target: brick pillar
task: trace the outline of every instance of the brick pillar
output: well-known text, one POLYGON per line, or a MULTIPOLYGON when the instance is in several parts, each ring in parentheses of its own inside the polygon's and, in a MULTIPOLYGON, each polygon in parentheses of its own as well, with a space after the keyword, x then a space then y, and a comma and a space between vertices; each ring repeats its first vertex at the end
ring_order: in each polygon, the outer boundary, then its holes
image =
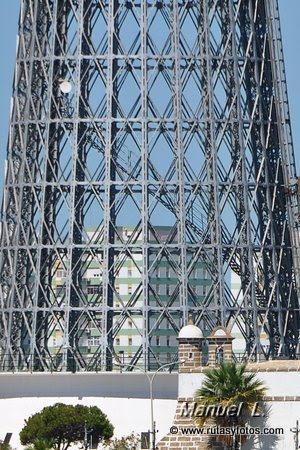
POLYGON ((218 365, 222 361, 227 362, 231 362, 233 359, 232 348, 232 344, 233 338, 225 327, 220 326, 213 329, 210 335, 207 337, 209 350, 208 351, 208 365, 213 366, 218 365))
POLYGON ((185 360, 185 362, 179 365, 179 373, 183 373, 202 365, 202 338, 182 338, 178 338, 179 343, 178 354, 178 360, 185 360))
MULTIPOLYGON (((193 415, 194 402, 193 398, 178 398, 175 416, 171 429, 179 431, 175 434, 169 433, 157 444, 156 449, 159 450, 180 449, 189 450, 224 450, 224 446, 220 443, 216 441, 215 437, 202 435, 193 434, 189 435, 182 433, 182 429, 196 429, 198 426, 194 420, 193 415)), ((214 424, 212 420, 209 420, 205 426, 213 426, 214 424)))
MULTIPOLYGON (((198 426, 194 419, 193 413, 195 404, 193 398, 178 398, 175 416, 171 429, 179 431, 174 433, 170 432, 155 446, 159 450, 179 449, 192 450, 200 449, 205 450, 213 449, 215 450, 225 448, 220 444, 211 436, 187 434, 181 429, 194 429, 198 426)), ((202 344, 204 339, 201 330, 192 323, 190 323, 180 331, 178 338, 179 344, 179 348, 178 359, 186 361, 179 363, 179 378, 188 374, 194 374, 202 370, 202 344)))

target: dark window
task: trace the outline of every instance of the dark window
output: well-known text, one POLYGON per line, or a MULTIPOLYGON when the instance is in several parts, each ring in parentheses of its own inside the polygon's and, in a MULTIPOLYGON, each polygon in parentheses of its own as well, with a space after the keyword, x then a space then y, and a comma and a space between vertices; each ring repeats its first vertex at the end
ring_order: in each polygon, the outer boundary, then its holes
POLYGON ((87 293, 90 294, 102 294, 102 286, 100 285, 89 285, 87 288, 87 293))

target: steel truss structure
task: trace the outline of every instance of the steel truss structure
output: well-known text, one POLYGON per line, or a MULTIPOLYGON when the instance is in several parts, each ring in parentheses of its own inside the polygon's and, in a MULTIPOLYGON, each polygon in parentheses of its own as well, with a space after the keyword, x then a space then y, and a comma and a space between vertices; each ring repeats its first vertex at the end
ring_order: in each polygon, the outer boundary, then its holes
POLYGON ((114 340, 128 318, 143 320, 139 330, 141 343, 132 356, 131 363, 148 369, 150 358, 159 359, 152 349, 153 338, 164 323, 176 333, 192 312, 197 323, 206 333, 218 324, 237 328, 245 340, 245 353, 252 358, 296 357, 299 332, 299 304, 296 287, 297 271, 295 253, 296 172, 292 144, 277 0, 22 0, 5 186, 2 211, 0 274, 1 278, 1 314, 0 333, 2 370, 111 370, 116 360, 114 340), (115 281, 126 259, 139 270, 140 280, 125 303, 121 300, 115 281), (170 267, 175 281, 173 291, 167 298, 155 290, 155 269, 162 261, 170 267), (101 267, 101 291, 89 298, 82 286, 83 274, 95 259, 101 267), (81 334, 91 324, 100 331, 101 343, 88 360, 80 345, 81 334), (205 295, 198 295, 193 288, 192 273, 198 262, 204 263, 212 282, 205 295), (64 296, 59 297, 53 287, 56 271, 62 266, 67 274, 64 296), (53 356, 49 349, 48 340, 58 326, 64 341, 53 356), (240 278, 240 287, 235 296, 229 283, 232 272, 240 278), (168 225, 168 231, 163 239, 157 231, 158 225, 168 225), (132 232, 124 238, 119 227, 132 226, 132 232), (115 307, 114 298, 119 298, 121 306, 115 307))

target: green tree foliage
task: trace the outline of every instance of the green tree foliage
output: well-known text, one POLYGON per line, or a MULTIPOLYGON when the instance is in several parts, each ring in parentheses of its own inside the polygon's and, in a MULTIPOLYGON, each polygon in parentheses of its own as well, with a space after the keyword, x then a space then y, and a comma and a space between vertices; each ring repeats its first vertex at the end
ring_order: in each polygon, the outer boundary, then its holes
POLYGON ((84 427, 86 423, 88 429, 93 430, 91 433, 93 443, 97 444, 100 441, 106 441, 112 437, 114 428, 104 413, 97 407, 90 407, 79 405, 74 406, 58 403, 50 407, 46 407, 40 412, 33 415, 25 421, 25 425, 20 433, 20 440, 23 445, 32 444, 37 440, 41 439, 51 441, 55 450, 66 450, 72 444, 83 442, 84 438, 84 427))
POLYGON ((136 450, 140 441, 140 440, 139 436, 133 433, 129 436, 125 437, 123 437, 120 439, 115 438, 107 444, 109 450, 136 450))
MULTIPOLYGON (((201 388, 197 391, 195 400, 198 406, 202 408, 215 405, 227 408, 236 406, 238 407, 242 402, 241 414, 237 414, 232 410, 233 414, 221 416, 216 415, 213 420, 217 425, 224 426, 244 426, 255 406, 262 401, 266 391, 264 383, 257 379, 255 373, 246 373, 246 365, 238 365, 234 363, 222 363, 217 368, 209 369, 207 372, 201 388)), ((218 440, 225 444, 230 448, 239 448, 239 444, 236 439, 226 436, 219 436, 218 440)), ((196 419, 200 426, 204 425, 208 418, 204 415, 196 419)), ((239 439, 241 444, 243 439, 239 439)))
POLYGON ((34 440, 33 444, 27 446, 25 450, 49 450, 53 449, 53 445, 54 445, 53 441, 41 438, 39 438, 34 440))
POLYGON ((3 441, 0 441, 0 450, 13 450, 12 447, 8 444, 4 444, 3 441))

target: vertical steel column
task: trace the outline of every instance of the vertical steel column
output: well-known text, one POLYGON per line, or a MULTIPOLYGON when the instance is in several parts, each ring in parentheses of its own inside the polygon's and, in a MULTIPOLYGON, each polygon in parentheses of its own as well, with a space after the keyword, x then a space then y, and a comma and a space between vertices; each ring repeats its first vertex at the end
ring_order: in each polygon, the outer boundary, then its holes
POLYGON ((147 2, 142 1, 141 4, 141 54, 141 119, 142 121, 141 125, 142 129, 141 158, 142 186, 142 209, 141 213, 142 231, 142 281, 143 303, 143 353, 143 367, 147 370, 150 363, 149 356, 149 335, 150 319, 149 315, 151 308, 149 294, 149 238, 148 223, 149 219, 148 190, 148 95, 147 78, 148 74, 147 67, 147 2))
POLYGON ((214 306, 217 321, 222 325, 226 325, 225 308, 224 301, 225 297, 224 288, 224 278, 222 248, 222 233, 220 221, 220 208, 219 201, 220 189, 218 177, 217 150, 216 138, 215 134, 216 130, 215 114, 214 109, 214 87, 212 69, 215 63, 212 57, 210 35, 211 37, 210 20, 209 14, 211 10, 208 0, 201 0, 199 7, 200 11, 201 25, 201 47, 202 79, 204 110, 204 119, 206 131, 206 156, 207 186, 210 205, 210 211, 208 216, 208 220, 210 231, 210 237, 212 246, 213 262, 215 269, 215 277, 214 281, 217 285, 214 292, 214 306))
POLYGON ((107 107, 106 138, 105 157, 105 177, 104 218, 104 255, 105 269, 103 275, 103 288, 104 296, 103 319, 103 329, 107 331, 102 340, 102 367, 106 367, 106 370, 111 370, 112 358, 111 354, 113 345, 112 339, 113 299, 114 273, 113 275, 114 257, 114 251, 112 247, 114 243, 114 235, 113 226, 115 223, 115 188, 114 184, 115 178, 115 170, 112 164, 112 155, 114 154, 116 143, 115 141, 116 137, 116 111, 115 96, 117 96, 116 78, 117 72, 117 46, 116 42, 117 22, 116 16, 118 8, 118 2, 115 0, 108 2, 108 18, 107 31, 108 39, 107 62, 107 87, 106 85, 107 107))
POLYGON ((247 343, 247 350, 250 355, 253 352, 260 354, 261 350, 258 326, 258 318, 255 298, 256 294, 255 289, 255 275, 253 266, 254 256, 251 239, 250 199, 248 194, 249 186, 246 171, 246 163, 242 108, 241 101, 240 74, 238 60, 238 45, 234 26, 235 20, 235 16, 239 13, 234 11, 233 5, 230 0, 228 3, 228 14, 230 33, 229 43, 230 47, 230 63, 233 67, 231 77, 232 75, 232 125, 236 130, 237 147, 235 156, 237 166, 236 170, 239 195, 239 200, 238 210, 242 208, 242 213, 239 219, 239 231, 240 229, 239 245, 242 247, 240 251, 241 265, 240 275, 244 274, 241 280, 244 298, 245 316, 246 333, 248 338, 247 343), (246 243, 246 249, 243 248, 246 243))
POLYGON ((187 266, 187 253, 186 230, 185 192, 186 187, 184 180, 184 147, 182 141, 182 134, 181 89, 180 64, 180 44, 179 40, 180 32, 180 26, 178 4, 178 0, 172 0, 172 17, 171 21, 172 33, 172 47, 174 62, 174 78, 173 87, 174 91, 173 95, 174 109, 175 148, 174 152, 176 160, 176 167, 177 185, 176 189, 177 195, 177 212, 176 216, 177 224, 177 234, 180 268, 180 304, 182 323, 187 325, 188 319, 188 302, 187 283, 188 279, 187 266))
MULTIPOLYGON (((30 353, 29 366, 30 370, 35 370, 35 364, 40 358, 38 344, 38 335, 39 323, 38 310, 41 299, 45 294, 43 291, 44 289, 43 284, 44 270, 38 270, 36 274, 33 297, 34 298, 33 305, 32 335, 30 342, 30 353)), ((41 197, 41 202, 38 206, 39 213, 41 218, 39 226, 37 244, 37 258, 36 263, 37 267, 43 269, 43 256, 46 251, 43 247, 44 241, 44 232, 45 224, 49 225, 47 214, 47 208, 43 208, 41 207, 47 203, 46 196, 46 192, 47 186, 45 180, 41 185, 40 189, 41 197)), ((45 51, 45 46, 47 42, 47 39, 49 23, 54 26, 54 21, 50 22, 45 11, 43 11, 47 27, 44 31, 44 35, 42 39, 40 35, 35 37, 41 44, 39 51, 41 56, 45 51)), ((43 64, 49 63, 48 72, 49 86, 53 86, 53 61, 49 62, 48 57, 43 64)), ((46 141, 49 142, 51 111, 47 111, 46 141)), ((45 144, 44 149, 44 172, 46 173, 47 169, 48 153, 49 149, 45 144)), ((53 33, 51 47, 55 49, 55 33, 53 33)), ((57 13, 56 7, 54 7, 52 13, 55 17, 57 13)), ((41 9, 41 5, 36 5, 36 7, 41 9)), ((34 21, 37 25, 37 16, 34 21)), ((46 69, 43 65, 43 70, 46 71, 46 69)), ((34 179, 31 181, 34 183, 34 179)), ((34 39, 32 41, 34 44, 34 39)))

